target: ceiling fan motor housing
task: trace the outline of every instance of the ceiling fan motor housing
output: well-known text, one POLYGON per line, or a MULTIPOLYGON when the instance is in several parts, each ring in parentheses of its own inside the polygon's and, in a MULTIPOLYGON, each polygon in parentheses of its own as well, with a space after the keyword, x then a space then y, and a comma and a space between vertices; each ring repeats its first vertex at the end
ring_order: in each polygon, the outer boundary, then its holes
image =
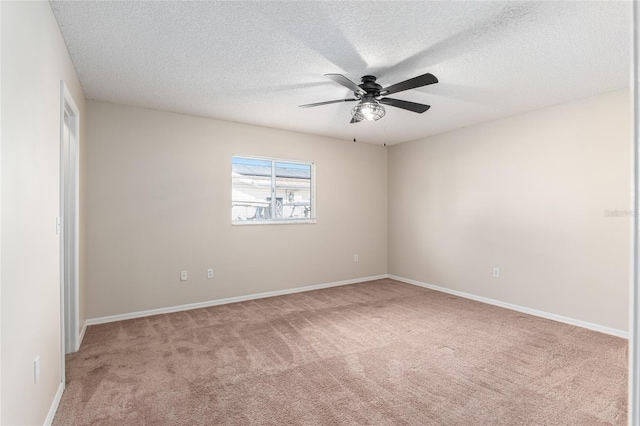
POLYGON ((376 83, 376 77, 371 75, 366 75, 361 78, 362 84, 358 85, 368 94, 362 96, 371 96, 375 97, 379 96, 381 89, 382 91, 382 86, 376 83))

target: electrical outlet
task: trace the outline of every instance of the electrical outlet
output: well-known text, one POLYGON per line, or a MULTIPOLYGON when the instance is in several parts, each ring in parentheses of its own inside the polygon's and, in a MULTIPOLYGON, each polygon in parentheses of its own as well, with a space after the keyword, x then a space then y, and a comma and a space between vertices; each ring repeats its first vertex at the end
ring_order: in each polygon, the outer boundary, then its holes
POLYGON ((208 279, 212 279, 214 275, 213 270, 212 268, 208 269, 207 270, 207 277, 208 279))
POLYGON ((186 271, 181 271, 180 278, 181 281, 187 281, 188 277, 188 271, 184 270, 186 271))
POLYGON ((33 364, 34 370, 33 369, 34 376, 34 384, 37 384, 39 380, 40 376, 40 358, 41 357, 37 356, 34 361, 34 366, 33 364))
POLYGON ((500 275, 500 269, 498 267, 494 267, 493 270, 493 277, 494 277, 498 278, 500 275))
POLYGON ((354 262, 358 262, 359 261, 359 257, 356 253, 354 256, 354 262))

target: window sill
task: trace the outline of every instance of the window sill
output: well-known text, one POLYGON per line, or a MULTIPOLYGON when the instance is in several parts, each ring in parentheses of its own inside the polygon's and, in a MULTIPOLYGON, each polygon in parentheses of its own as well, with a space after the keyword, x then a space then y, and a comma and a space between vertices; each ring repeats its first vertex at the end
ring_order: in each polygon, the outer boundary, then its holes
POLYGON ((300 220, 269 220, 263 221, 257 220, 237 221, 233 221, 230 223, 234 226, 238 225, 239 226, 243 226, 247 225, 251 226, 256 225, 287 225, 310 224, 315 224, 317 219, 302 219, 300 220))

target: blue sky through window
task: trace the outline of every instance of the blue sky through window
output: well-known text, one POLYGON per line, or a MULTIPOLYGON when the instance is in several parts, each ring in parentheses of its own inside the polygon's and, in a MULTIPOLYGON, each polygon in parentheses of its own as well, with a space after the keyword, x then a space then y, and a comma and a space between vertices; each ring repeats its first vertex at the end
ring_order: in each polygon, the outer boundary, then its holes
POLYGON ((247 158, 237 157, 233 157, 232 162, 235 165, 245 165, 254 166, 271 167, 271 162, 267 160, 263 160, 247 158))

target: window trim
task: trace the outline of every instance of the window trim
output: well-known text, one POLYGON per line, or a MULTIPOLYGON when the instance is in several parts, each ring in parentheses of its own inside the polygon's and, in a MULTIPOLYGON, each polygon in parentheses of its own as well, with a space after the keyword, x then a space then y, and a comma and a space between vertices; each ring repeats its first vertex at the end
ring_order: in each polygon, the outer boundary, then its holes
MULTIPOLYGON (((247 225, 251 226, 258 225, 275 225, 298 224, 314 224, 317 222, 316 211, 316 166, 315 162, 275 157, 233 154, 231 157, 231 168, 233 174, 233 158, 242 158, 254 160, 270 161, 272 172, 271 177, 272 181, 271 206, 271 212, 275 211, 276 198, 274 192, 277 188, 274 180, 276 163, 279 162, 306 165, 310 166, 310 194, 311 206, 309 218, 274 218, 266 220, 248 220, 240 221, 231 219, 231 224, 235 226, 237 225, 242 226, 247 225)), ((230 186, 233 191, 233 178, 230 186)), ((231 200, 233 208, 233 194, 231 200)))

